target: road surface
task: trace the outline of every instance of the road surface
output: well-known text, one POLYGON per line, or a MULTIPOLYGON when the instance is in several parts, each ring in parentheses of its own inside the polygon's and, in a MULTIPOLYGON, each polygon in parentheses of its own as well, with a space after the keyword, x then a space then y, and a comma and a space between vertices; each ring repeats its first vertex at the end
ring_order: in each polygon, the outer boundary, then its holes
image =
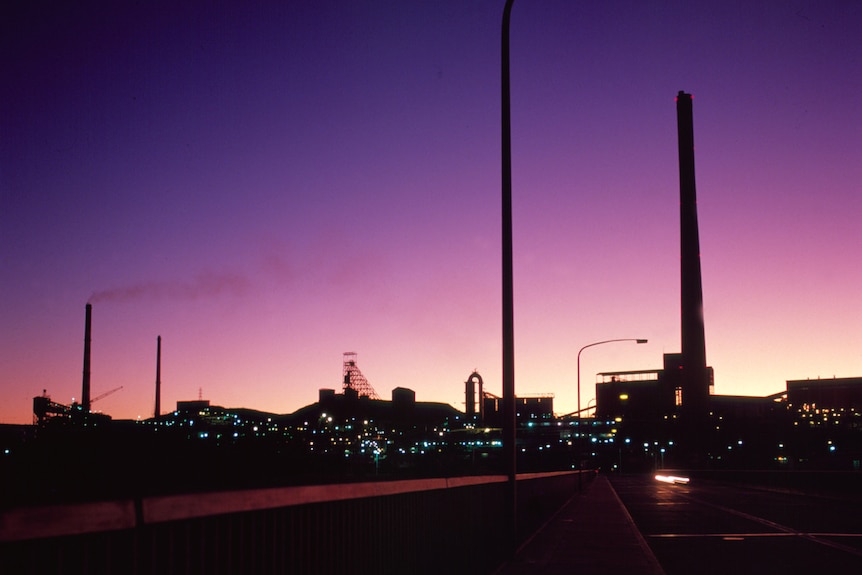
POLYGON ((695 480, 687 484, 670 484, 657 481, 651 476, 622 475, 611 478, 614 488, 667 575, 687 574, 758 575, 786 573, 862 573, 862 494, 854 500, 774 492, 715 482, 695 480))

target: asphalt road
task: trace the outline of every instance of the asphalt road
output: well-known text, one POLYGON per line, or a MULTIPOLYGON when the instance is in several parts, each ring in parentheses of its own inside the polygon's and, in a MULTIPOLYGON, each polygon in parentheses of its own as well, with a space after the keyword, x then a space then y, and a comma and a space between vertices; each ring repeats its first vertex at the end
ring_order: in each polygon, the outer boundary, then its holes
POLYGON ((862 573, 862 495, 854 500, 775 492, 707 481, 692 481, 688 485, 662 483, 649 476, 623 476, 611 477, 612 485, 667 575, 687 574, 760 575, 783 573, 862 573))

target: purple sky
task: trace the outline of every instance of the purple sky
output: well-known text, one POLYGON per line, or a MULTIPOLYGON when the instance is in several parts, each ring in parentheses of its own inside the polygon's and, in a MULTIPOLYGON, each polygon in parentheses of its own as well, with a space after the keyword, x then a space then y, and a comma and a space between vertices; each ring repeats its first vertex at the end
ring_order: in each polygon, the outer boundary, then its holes
MULTIPOLYGON (((46 389, 56 402, 80 399, 85 303, 93 303, 92 395, 125 386, 92 406, 117 418, 149 417, 153 412, 156 336, 162 335, 163 410, 201 394, 216 404, 288 413, 317 400, 318 388, 341 388, 342 352, 357 351, 359 368, 384 399, 398 385, 415 389, 418 400, 447 402, 463 410, 463 381, 477 368, 490 392, 501 393, 500 175, 500 29, 503 1, 310 1, 288 2, 209 2, 179 9, 174 2, 116 3, 7 2, 0 11, 0 264, 0 423, 24 423, 32 419, 32 397, 46 389)), ((610 338, 649 338, 650 344, 619 343, 590 349, 582 355, 583 402, 590 400, 596 371, 659 368, 665 352, 679 352, 679 243, 675 94, 681 90, 694 94, 696 161, 708 363, 714 367, 717 394, 763 395, 783 390, 787 379, 862 375, 862 268, 859 264, 862 166, 862 4, 852 1, 588 2, 515 0, 511 27, 516 392, 555 394, 558 414, 575 410, 576 351, 587 343, 610 338)))

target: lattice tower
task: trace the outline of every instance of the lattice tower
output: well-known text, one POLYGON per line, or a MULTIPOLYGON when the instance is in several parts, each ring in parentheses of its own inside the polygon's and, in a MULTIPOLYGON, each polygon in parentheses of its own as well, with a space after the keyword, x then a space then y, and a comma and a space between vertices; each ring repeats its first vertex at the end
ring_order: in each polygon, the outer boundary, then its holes
POLYGON ((356 365, 356 360, 357 354, 354 352, 345 352, 343 366, 343 390, 351 389, 355 391, 359 397, 366 396, 372 399, 380 399, 377 393, 356 365))

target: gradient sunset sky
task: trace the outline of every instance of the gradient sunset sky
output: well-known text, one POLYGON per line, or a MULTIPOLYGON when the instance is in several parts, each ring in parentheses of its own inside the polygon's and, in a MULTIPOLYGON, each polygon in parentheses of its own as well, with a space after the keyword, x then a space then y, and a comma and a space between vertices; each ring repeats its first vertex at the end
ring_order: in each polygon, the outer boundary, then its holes
MULTIPOLYGON (((493 394, 501 389, 500 25, 504 0, 398 1, 88 2, 11 2, 0 8, 0 270, 0 424, 32 421, 32 398, 44 390, 61 404, 80 399, 85 303, 93 303, 92 396, 124 386, 92 407, 122 420, 153 415, 157 335, 162 335, 162 410, 201 394, 213 404, 288 413, 317 400, 318 388, 341 388, 342 353, 357 352, 359 368, 384 399, 399 385, 416 391, 417 400, 446 402, 463 410, 465 379, 476 368, 493 394)), ((678 179, 675 96, 681 90, 694 94, 694 126, 707 351, 718 394, 765 395, 783 390, 787 379, 862 376, 862 40, 862 3, 854 1, 515 1, 511 25, 515 346, 515 383, 518 394, 554 393, 557 413, 575 411, 576 351, 590 342, 615 338, 649 338, 649 344, 618 343, 589 349, 582 356, 583 403, 592 398, 596 371, 661 368, 662 354, 680 351, 678 179)))

